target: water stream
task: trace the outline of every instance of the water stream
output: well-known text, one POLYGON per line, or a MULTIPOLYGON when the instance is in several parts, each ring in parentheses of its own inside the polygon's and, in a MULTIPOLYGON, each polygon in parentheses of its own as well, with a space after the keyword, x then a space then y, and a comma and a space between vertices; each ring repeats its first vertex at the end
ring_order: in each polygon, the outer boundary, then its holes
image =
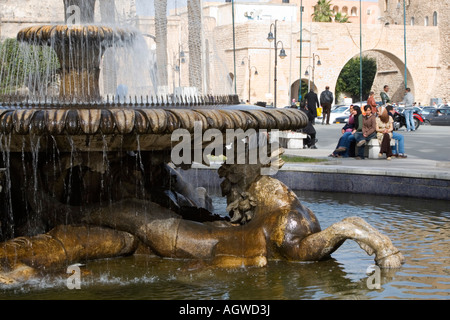
MULTIPOLYGON (((68 275, 64 273, 30 281, 24 284, 10 287, 0 286, 0 299, 178 299, 256 300, 335 299, 448 299, 450 295, 450 213, 448 202, 405 198, 394 198, 366 195, 332 194, 309 192, 298 192, 299 199, 315 212, 323 228, 346 217, 359 216, 390 237, 396 247, 400 249, 406 258, 406 262, 401 269, 381 271, 381 289, 368 289, 367 280, 371 276, 366 273, 367 269, 374 264, 372 256, 367 256, 355 242, 348 241, 332 255, 332 260, 309 263, 293 263, 282 261, 271 261, 265 268, 242 268, 230 270, 201 268, 196 262, 182 260, 164 259, 143 255, 89 262, 82 269, 81 290, 68 290, 67 285, 68 275)), ((225 213, 225 198, 214 197, 214 203, 218 213, 225 213)))

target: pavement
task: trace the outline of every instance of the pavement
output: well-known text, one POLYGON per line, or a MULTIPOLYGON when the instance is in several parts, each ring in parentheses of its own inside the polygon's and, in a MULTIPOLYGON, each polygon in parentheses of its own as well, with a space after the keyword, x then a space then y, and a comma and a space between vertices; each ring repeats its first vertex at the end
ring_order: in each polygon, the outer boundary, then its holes
POLYGON ((342 124, 334 124, 326 125, 316 124, 315 127, 318 141, 317 145, 318 149, 286 149, 284 155, 308 157, 320 159, 325 159, 328 161, 313 163, 293 163, 288 161, 281 170, 319 172, 328 173, 332 172, 337 173, 344 173, 397 176, 408 177, 450 180, 450 126, 434 126, 428 125, 420 126, 415 132, 407 132, 403 127, 397 132, 405 136, 405 153, 409 156, 405 159, 399 158, 392 158, 392 160, 386 160, 386 158, 357 160, 354 158, 333 158, 328 156, 335 150, 338 141, 341 135, 342 124))

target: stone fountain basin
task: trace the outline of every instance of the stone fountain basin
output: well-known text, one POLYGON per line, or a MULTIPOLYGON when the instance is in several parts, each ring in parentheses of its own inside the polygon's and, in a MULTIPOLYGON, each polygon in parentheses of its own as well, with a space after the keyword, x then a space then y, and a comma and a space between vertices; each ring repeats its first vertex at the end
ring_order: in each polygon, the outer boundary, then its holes
POLYGON ((270 109, 261 107, 244 105, 210 106, 197 106, 193 108, 179 107, 139 107, 98 105, 90 107, 82 107, 78 109, 68 108, 52 108, 26 107, 22 108, 2 106, 0 110, 0 134, 8 136, 7 145, 2 147, 12 152, 21 152, 36 151, 37 142, 41 150, 56 145, 60 152, 87 151, 124 151, 171 150, 177 142, 171 141, 172 133, 178 129, 186 129, 193 135, 195 122, 201 122, 202 133, 209 129, 217 129, 225 134, 227 129, 281 130, 296 130, 306 126, 308 119, 304 113, 295 109, 270 109))

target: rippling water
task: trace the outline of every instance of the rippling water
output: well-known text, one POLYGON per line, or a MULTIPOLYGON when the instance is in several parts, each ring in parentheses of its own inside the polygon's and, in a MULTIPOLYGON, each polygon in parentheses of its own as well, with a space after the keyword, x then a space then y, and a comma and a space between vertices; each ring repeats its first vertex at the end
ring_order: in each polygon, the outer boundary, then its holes
MULTIPOLYGON (((307 192, 297 192, 300 200, 315 212, 321 224, 322 229, 349 216, 359 216, 391 238, 395 246, 401 250, 407 261, 399 270, 381 270, 381 289, 368 289, 366 269, 374 264, 373 256, 368 256, 355 242, 347 241, 328 261, 307 263, 270 262, 266 268, 244 268, 228 270, 199 268, 196 263, 180 260, 162 259, 143 255, 90 262, 83 268, 81 290, 68 290, 66 284, 68 275, 64 274, 31 281, 23 285, 10 287, 0 286, 0 299, 197 299, 240 300, 265 299, 269 300, 292 299, 448 299, 450 295, 450 212, 448 202, 404 198, 307 192)), ((225 198, 214 198, 218 211, 225 212, 225 198)))

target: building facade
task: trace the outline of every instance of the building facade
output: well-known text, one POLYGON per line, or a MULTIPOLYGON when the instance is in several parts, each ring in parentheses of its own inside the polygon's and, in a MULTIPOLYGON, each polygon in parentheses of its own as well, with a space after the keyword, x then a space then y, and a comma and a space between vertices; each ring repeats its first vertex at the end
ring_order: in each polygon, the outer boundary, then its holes
MULTIPOLYGON (((406 68, 407 85, 411 87, 418 102, 427 105, 431 99, 450 100, 449 77, 449 29, 445 23, 450 15, 448 1, 405 0, 406 15, 403 15, 403 1, 396 0, 364 1, 360 2, 348 0, 331 0, 333 12, 348 13, 350 23, 324 23, 312 22, 311 16, 317 0, 283 0, 244 2, 236 1, 233 5, 226 1, 204 2, 196 25, 189 18, 189 8, 172 6, 178 1, 169 0, 170 4, 164 30, 167 34, 164 46, 165 56, 157 58, 156 68, 165 69, 160 87, 169 92, 196 85, 201 93, 210 94, 237 93, 243 101, 273 103, 276 88, 277 107, 288 106, 293 99, 298 99, 299 78, 318 93, 328 86, 334 91, 341 70, 350 59, 358 56, 361 51, 377 60, 378 70, 373 89, 378 95, 384 84, 390 84, 394 101, 400 101, 404 92, 406 68), (282 48, 288 54, 285 59, 277 58, 277 69, 275 75, 275 55, 274 44, 267 41, 268 32, 274 31, 275 20, 277 24, 278 57, 282 48), (194 25, 201 33, 201 37, 194 42, 189 37, 189 30, 194 25), (305 7, 301 14, 300 3, 305 7), (406 20, 406 37, 403 24, 406 20), (406 38, 406 62, 404 43, 406 38)), ((0 35, 2 39, 15 36, 19 30, 30 25, 64 22, 63 1, 1 0, 0 5, 0 35)), ((138 8, 143 3, 121 0, 97 0, 95 22, 108 22, 112 19, 118 23, 136 26, 145 36, 149 48, 157 57, 162 55, 155 50, 162 45, 155 29, 155 16, 144 15, 138 8)), ((114 84, 105 85, 105 90, 113 91, 114 84)), ((200 0, 191 0, 187 3, 200 3, 200 0)), ((106 82, 111 77, 105 74, 106 82)))

